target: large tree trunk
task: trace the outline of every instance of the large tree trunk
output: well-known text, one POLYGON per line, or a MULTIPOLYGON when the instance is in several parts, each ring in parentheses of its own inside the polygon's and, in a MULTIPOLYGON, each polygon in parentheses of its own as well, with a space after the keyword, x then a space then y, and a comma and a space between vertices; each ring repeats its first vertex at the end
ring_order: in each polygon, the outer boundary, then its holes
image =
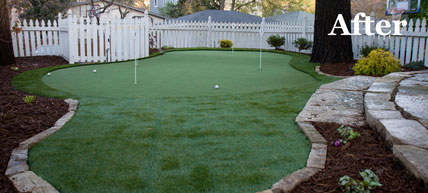
POLYGON ((314 33, 314 42, 312 52, 311 62, 317 62, 322 64, 331 63, 336 63, 347 62, 353 60, 352 43, 351 36, 341 36, 342 30, 338 29, 335 30, 336 36, 327 36, 332 30, 338 15, 338 14, 342 14, 347 24, 348 29, 350 30, 351 16, 351 7, 350 0, 316 0, 315 22, 314 33))
POLYGON ((13 50, 11 35, 10 26, 9 13, 8 9, 7 0, 0 0, 0 65, 8 65, 13 64, 15 63, 15 59, 14 55, 13 50))
POLYGON ((236 0, 232 0, 231 7, 231 11, 235 11, 235 6, 236 0))

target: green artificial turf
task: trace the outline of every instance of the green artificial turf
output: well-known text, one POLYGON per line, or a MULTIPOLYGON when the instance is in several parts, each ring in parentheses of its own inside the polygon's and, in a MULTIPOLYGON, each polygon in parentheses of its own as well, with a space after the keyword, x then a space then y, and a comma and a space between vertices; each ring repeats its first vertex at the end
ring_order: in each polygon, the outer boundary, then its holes
POLYGON ((84 66, 53 71, 50 76, 44 76, 43 81, 46 85, 59 90, 81 96, 90 96, 124 98, 149 97, 205 96, 245 93, 289 87, 294 87, 308 77, 303 74, 294 75, 295 71, 287 64, 292 57, 284 54, 263 53, 263 71, 259 71, 259 55, 253 52, 233 52, 215 51, 192 51, 184 52, 169 52, 161 57, 152 58, 140 61, 137 70, 137 80, 138 84, 134 85, 134 61, 93 66, 84 66), (214 89, 215 84, 220 85, 220 89, 214 89))
POLYGON ((79 109, 73 118, 59 131, 31 149, 29 153, 29 164, 32 170, 53 185, 61 192, 238 192, 254 192, 266 189, 283 177, 305 166, 310 148, 310 143, 293 121, 317 87, 334 79, 320 76, 316 79, 311 75, 309 57, 297 54, 285 54, 264 53, 264 71, 258 72, 257 52, 235 52, 232 56, 230 52, 209 51, 169 52, 161 56, 139 61, 139 85, 132 85, 133 62, 128 62, 75 67, 52 71, 63 67, 54 67, 29 71, 15 78, 12 83, 19 89, 44 95, 64 98, 70 95, 79 99, 79 109), (219 84, 221 88, 217 90, 213 89, 214 84, 219 84), (41 77, 50 70, 53 75, 41 77), (289 63, 301 69, 290 68, 289 63), (97 73, 93 73, 92 69, 97 69, 97 73))

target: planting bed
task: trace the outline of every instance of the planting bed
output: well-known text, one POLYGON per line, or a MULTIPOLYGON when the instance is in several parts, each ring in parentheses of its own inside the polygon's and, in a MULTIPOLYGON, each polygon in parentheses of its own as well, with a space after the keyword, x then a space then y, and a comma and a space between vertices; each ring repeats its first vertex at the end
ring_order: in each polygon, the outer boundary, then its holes
POLYGON ((67 112, 68 106, 63 100, 40 97, 37 96, 32 104, 28 104, 24 103, 23 99, 27 94, 16 90, 11 84, 12 78, 22 72, 33 69, 50 66, 66 64, 66 61, 59 57, 30 57, 26 58, 17 58, 17 66, 19 70, 15 71, 10 68, 12 66, 0 66, 0 148, 0 193, 6 193, 16 192, 16 190, 5 175, 5 173, 12 149, 18 146, 19 143, 36 134, 51 127, 61 116, 67 112))
POLYGON ((413 193, 417 193, 428 192, 428 188, 424 186, 423 182, 416 180, 394 157, 391 150, 385 148, 385 144, 375 131, 369 128, 359 128, 354 130, 361 134, 361 137, 355 139, 348 145, 336 147, 333 144, 335 140, 341 138, 336 129, 340 126, 339 125, 327 123, 314 123, 314 125, 327 141, 327 155, 326 168, 307 181, 298 186, 293 192, 300 192, 304 193, 317 192, 342 192, 339 183, 339 178, 345 175, 361 180, 359 172, 369 169, 373 171, 379 177, 380 183, 384 185, 371 192, 396 192, 402 193, 406 192, 413 193))

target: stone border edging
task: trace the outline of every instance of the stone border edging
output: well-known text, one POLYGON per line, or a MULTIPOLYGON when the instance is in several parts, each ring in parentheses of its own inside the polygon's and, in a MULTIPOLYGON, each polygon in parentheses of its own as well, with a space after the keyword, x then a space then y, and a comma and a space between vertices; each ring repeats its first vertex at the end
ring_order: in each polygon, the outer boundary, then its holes
POLYGON ((13 149, 11 155, 5 174, 13 183, 18 192, 49 193, 59 193, 54 187, 30 170, 27 163, 28 155, 28 150, 36 144, 40 142, 57 131, 63 127, 65 123, 71 119, 77 110, 78 102, 77 100, 70 99, 66 99, 65 102, 69 104, 68 112, 64 115, 58 120, 56 122, 54 126, 24 141, 20 143, 18 147, 13 149))
POLYGON ((340 76, 332 75, 325 73, 320 70, 320 65, 319 65, 315 67, 315 70, 318 74, 332 77, 341 78, 347 78, 352 76, 340 76))
POLYGON ((259 193, 286 193, 290 192, 298 185, 306 181, 314 175, 320 171, 325 168, 325 165, 327 153, 327 141, 322 136, 310 122, 296 122, 306 136, 311 142, 312 146, 307 162, 306 167, 295 172, 285 177, 278 182, 273 185, 271 189, 259 193))
POLYGON ((375 81, 370 87, 364 97, 364 108, 367 122, 372 127, 385 139, 386 145, 392 148, 394 156, 399 159, 402 164, 417 178, 422 180, 426 183, 428 183, 428 166, 422 158, 428 155, 428 147, 426 141, 428 138, 428 133, 422 124, 415 120, 406 119, 403 115, 395 101, 395 96, 401 81, 405 79, 410 78, 416 74, 423 73, 427 73, 427 71, 421 71, 419 72, 399 72, 389 74, 375 81))

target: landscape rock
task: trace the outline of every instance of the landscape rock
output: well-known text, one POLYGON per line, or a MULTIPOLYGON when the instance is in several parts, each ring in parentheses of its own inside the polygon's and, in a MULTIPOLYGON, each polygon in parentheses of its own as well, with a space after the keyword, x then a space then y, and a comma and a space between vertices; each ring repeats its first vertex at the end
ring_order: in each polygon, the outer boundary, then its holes
POLYGON ((413 145, 422 148, 428 149, 428 130, 418 122, 414 120, 400 119, 381 119, 380 121, 383 127, 382 129, 382 133, 390 144, 391 145, 413 145))
POLYGON ((299 114, 296 119, 297 122, 329 122, 341 124, 346 125, 351 125, 357 127, 365 125, 365 119, 363 109, 363 96, 362 92, 356 91, 334 90, 322 89, 318 89, 312 96, 306 104, 303 110, 299 114))
POLYGON ((402 145, 394 145, 393 148, 393 152, 396 157, 401 161, 406 168, 418 178, 423 180, 426 183, 428 183, 428 150, 415 147, 416 146, 402 145))
POLYGON ((374 82, 370 87, 368 90, 370 92, 376 92, 389 93, 393 93, 397 85, 397 83, 395 82, 382 82, 378 81, 380 82, 374 82))
POLYGON ((38 176, 31 171, 27 171, 25 172, 20 173, 10 176, 9 179, 11 180, 18 191, 19 192, 36 192, 40 193, 42 192, 57 193, 59 192, 48 183, 38 176))
POLYGON ((379 78, 374 77, 364 76, 351 76, 353 77, 346 78, 341 80, 335 81, 331 83, 325 84, 320 87, 320 89, 330 89, 343 90, 360 91, 365 90, 370 87, 370 86, 374 81, 378 79, 379 78))
POLYGON ((301 129, 303 132, 311 142, 312 144, 316 143, 323 144, 327 144, 327 142, 323 136, 322 138, 322 136, 311 123, 307 122, 297 122, 297 124, 301 129))
POLYGON ((396 95, 395 101, 399 107, 403 109, 403 111, 412 117, 424 120, 428 120, 428 115, 427 111, 428 107, 428 74, 418 74, 413 77, 402 81, 398 87, 398 91, 396 95))
POLYGON ((320 171, 320 169, 316 168, 307 168, 307 167, 293 173, 282 179, 280 181, 273 185, 272 189, 280 189, 285 193, 291 192, 296 186, 306 181, 314 175, 320 171))
POLYGON ((14 149, 13 149, 5 174, 6 176, 10 176, 19 173, 24 172, 29 170, 29 168, 27 164, 28 149, 19 147, 14 149))
POLYGON ((306 167, 311 168, 315 168, 324 169, 325 167, 326 158, 327 154, 327 145, 325 144, 319 144, 313 143, 312 146, 312 148, 308 158, 306 167))
POLYGON ((396 110, 367 110, 366 113, 366 119, 368 124, 373 128, 381 128, 382 126, 380 120, 383 119, 401 119, 403 118, 400 112, 396 110))

